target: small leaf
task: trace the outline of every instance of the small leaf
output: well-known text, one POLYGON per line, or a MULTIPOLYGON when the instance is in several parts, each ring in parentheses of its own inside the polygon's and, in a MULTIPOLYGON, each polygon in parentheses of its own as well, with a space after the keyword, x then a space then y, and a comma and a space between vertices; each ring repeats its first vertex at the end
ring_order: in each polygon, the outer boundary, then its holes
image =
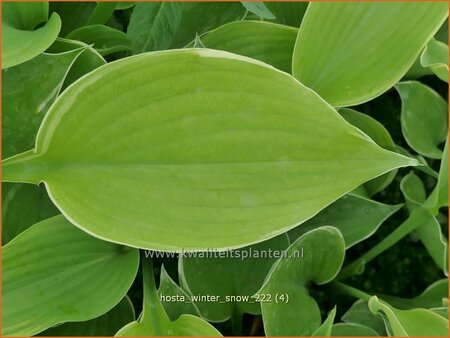
POLYGON ((200 1, 198 2, 180 2, 182 9, 181 21, 178 29, 175 35, 171 48, 180 48, 186 46, 195 39, 195 37, 229 22, 238 21, 242 20, 244 18, 246 11, 244 7, 238 2, 218 2, 200 1))
MULTIPOLYGON (((435 217, 430 214, 426 222, 415 230, 415 232, 418 236, 430 255, 438 266, 442 269, 446 276, 448 273, 448 250, 447 239, 443 236, 440 224, 435 217)), ((424 204, 426 197, 425 187, 419 177, 415 175, 412 172, 403 178, 400 185, 401 190, 406 199, 408 208, 410 213, 417 207, 424 204)))
POLYGON ((163 265, 161 269, 160 279, 160 283, 158 293, 165 311, 170 319, 173 321, 177 319, 184 314, 190 314, 198 316, 201 315, 196 305, 192 301, 191 297, 181 288, 174 282, 168 274, 163 265), (164 300, 169 299, 166 301, 164 300))
POLYGON ((442 279, 435 282, 426 288, 419 296, 412 298, 402 298, 391 296, 387 296, 385 294, 382 298, 390 304, 400 309, 425 308, 431 309, 434 308, 438 308, 447 304, 443 301, 448 298, 448 279, 442 279))
POLYGON ((137 54, 149 51, 163 50, 168 48, 172 43, 181 21, 181 16, 182 8, 180 3, 172 2, 138 2, 134 8, 130 20, 127 33, 129 39, 131 43, 133 54, 137 54))
POLYGON ((267 336, 305 336, 313 334, 321 325, 321 319, 320 310, 316 302, 308 293, 307 287, 311 282, 321 285, 329 282, 334 279, 341 267, 344 259, 345 251, 344 241, 339 231, 332 227, 321 227, 307 233, 291 244, 287 251, 287 256, 279 259, 273 267, 264 285, 257 294, 262 295, 270 295, 275 298, 279 295, 288 295, 288 302, 262 301, 261 305, 265 332, 267 336), (304 257, 298 258, 298 251, 304 252, 304 257))
POLYGON ((428 67, 442 80, 448 83, 448 75, 449 71, 448 64, 448 57, 449 53, 448 49, 448 45, 442 42, 432 39, 427 45, 422 53, 420 58, 420 62, 423 67, 428 67))
POLYGON ((312 336, 317 336, 322 337, 331 335, 333 325, 336 314, 336 305, 330 312, 327 317, 327 318, 318 329, 314 332, 312 336))
POLYGON ((293 74, 304 84, 315 91, 328 102, 335 106, 351 106, 371 100, 386 91, 402 78, 412 65, 427 42, 437 31, 447 16, 448 8, 446 3, 430 2, 313 2, 309 5, 298 34, 293 57, 293 74))
POLYGON ((286 231, 310 218, 329 204, 365 181, 398 167, 415 165, 416 161, 380 148, 364 134, 341 118, 325 101, 287 74, 255 60, 228 53, 206 49, 190 49, 151 53, 123 59, 106 65, 90 73, 65 90, 49 111, 38 133, 35 149, 3 161, 2 181, 38 183, 44 181, 53 201, 79 227, 104 239, 136 247, 158 250, 200 250, 210 248, 236 248, 263 241, 286 231))
POLYGON ((116 306, 106 313, 99 317, 85 322, 70 322, 59 325, 42 332, 39 336, 58 336, 56 337, 65 336, 75 336, 79 337, 86 336, 112 336, 123 326, 135 319, 135 315, 133 305, 127 295, 116 306))
POLYGON ((131 51, 131 43, 126 34, 116 29, 103 25, 92 25, 90 26, 84 26, 73 31, 66 37, 69 39, 82 41, 89 45, 92 45, 103 56, 122 51, 131 51))
POLYGON ((385 326, 383 321, 381 317, 372 313, 369 308, 367 302, 362 300, 358 300, 346 311, 342 317, 343 321, 350 324, 358 324, 373 329, 380 336, 386 336, 387 334, 385 326))
POLYGON ((4 183, 2 186, 2 216, 2 245, 6 244, 22 232, 34 224, 48 218, 59 214, 58 209, 54 206, 43 187, 26 184, 16 184, 4 183))
POLYGON ((7 2, 2 4, 2 69, 18 65, 35 57, 45 51, 56 39, 61 28, 61 20, 57 14, 53 13, 43 27, 35 29, 36 25, 41 23, 47 21, 48 11, 48 3, 39 3, 25 2, 21 3, 7 2))
POLYGON ((179 271, 181 283, 191 294, 203 317, 214 322, 224 321, 234 316, 241 316, 245 313, 257 314, 261 313, 260 305, 251 298, 261 287, 271 267, 278 257, 268 256, 268 251, 275 251, 280 255, 289 245, 288 237, 284 234, 270 240, 237 250, 225 252, 226 256, 220 257, 218 252, 197 253, 197 258, 190 258, 188 253, 180 256, 179 271), (204 300, 209 295, 221 297, 213 302, 204 300), (217 256, 208 257, 208 254, 216 254, 217 256), (253 254, 258 255, 257 259, 253 254))
POLYGON ((416 81, 410 81, 408 82, 401 82, 395 86, 400 95, 402 102, 401 122, 403 135, 408 144, 413 150, 422 155, 431 158, 436 158, 438 159, 442 157, 442 152, 437 146, 446 140, 447 132, 447 116, 448 106, 445 100, 431 88, 416 81))
POLYGON ((447 140, 444 149, 440 167, 438 179, 436 186, 433 191, 426 203, 426 206, 432 210, 433 214, 437 214, 440 208, 443 207, 448 206, 448 177, 449 173, 448 168, 448 138, 447 140))
POLYGON ((83 51, 83 47, 63 53, 55 54, 42 54, 24 63, 10 68, 6 71, 2 71, 3 84, 2 89, 2 156, 8 157, 26 150, 33 146, 37 132, 47 110, 56 98, 71 67, 83 51))
POLYGON ((112 15, 116 7, 116 3, 114 2, 110 2, 105 1, 101 2, 97 2, 97 3, 89 18, 86 23, 88 26, 93 25, 101 25, 105 24, 112 15))
POLYGON ((373 235, 385 220, 400 209, 402 205, 390 205, 384 204, 359 196, 349 194, 342 197, 310 219, 303 224, 293 229, 289 233, 289 237, 292 241, 311 230, 321 226, 330 225, 339 229, 345 241, 346 248, 349 248, 373 235))
POLYGON ((373 296, 369 301, 369 308, 374 313, 382 313, 384 314, 383 318, 393 336, 447 336, 449 327, 448 324, 448 319, 443 318, 443 317, 428 310, 419 308, 408 310, 400 310, 393 307, 373 296))
POLYGON ((222 336, 212 325, 198 317, 190 315, 183 314, 176 321, 171 321, 165 312, 156 289, 152 268, 151 260, 142 260, 144 293, 143 311, 139 319, 126 325, 117 332, 115 336, 222 336))
POLYGON ((249 2, 241 1, 242 5, 249 11, 254 14, 262 18, 267 19, 275 19, 275 17, 263 2, 249 2))
POLYGON ((196 35, 193 46, 193 48, 205 48, 205 47, 202 41, 201 42, 201 38, 197 35, 196 35))
POLYGON ((331 335, 332 336, 342 337, 351 336, 365 337, 366 336, 379 336, 377 332, 373 329, 367 326, 355 323, 338 323, 333 325, 331 335))
POLYGON ((75 61, 73 65, 70 69, 64 81, 63 89, 80 78, 80 77, 105 64, 107 64, 105 60, 95 49, 80 41, 58 38, 47 51, 53 53, 60 53, 65 52, 79 48, 85 49, 75 61))
POLYGON ((2 335, 28 336, 36 334, 56 324, 68 321, 85 321, 98 317, 113 308, 125 295, 132 283, 137 271, 139 255, 136 250, 99 240, 81 231, 68 222, 63 216, 56 216, 33 225, 6 245, 3 250, 2 285, 2 335))
MULTIPOLYGON (((338 111, 347 121, 365 133, 380 146, 388 150, 396 151, 395 143, 386 128, 379 122, 373 118, 352 109, 343 108, 338 111)), ((369 196, 371 196, 383 190, 392 182, 398 171, 392 171, 390 172, 366 182, 363 186, 369 196)))
POLYGON ((304 1, 285 1, 281 2, 277 1, 268 1, 264 3, 265 5, 276 18, 271 20, 272 22, 290 26, 298 28, 299 27, 308 6, 308 2, 304 1))
POLYGON ((291 27, 260 21, 239 21, 226 24, 202 36, 202 41, 207 48, 222 50, 250 57, 264 62, 286 72, 291 73, 292 56, 297 33, 297 29, 291 27))

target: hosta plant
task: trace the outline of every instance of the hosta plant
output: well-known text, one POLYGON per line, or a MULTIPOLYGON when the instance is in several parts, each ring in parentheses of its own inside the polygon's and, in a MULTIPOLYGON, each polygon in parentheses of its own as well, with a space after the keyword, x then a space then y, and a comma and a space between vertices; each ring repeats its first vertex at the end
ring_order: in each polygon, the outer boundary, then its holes
POLYGON ((409 336, 448 335, 448 151, 447 84, 448 78, 447 3, 439 2, 2 2, 2 336, 191 336, 250 335, 285 336, 409 336))

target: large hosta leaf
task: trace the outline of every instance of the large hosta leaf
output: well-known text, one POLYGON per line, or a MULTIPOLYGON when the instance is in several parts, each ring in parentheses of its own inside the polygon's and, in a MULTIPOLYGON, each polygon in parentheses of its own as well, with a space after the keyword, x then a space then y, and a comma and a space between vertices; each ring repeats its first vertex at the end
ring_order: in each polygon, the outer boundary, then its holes
POLYGON ((35 149, 3 161, 3 180, 37 183, 44 181, 54 202, 74 224, 98 237, 132 246, 159 250, 220 248, 239 247, 268 239, 301 223, 341 196, 367 180, 398 167, 417 164, 415 160, 382 149, 364 134, 349 124, 316 94, 287 74, 254 60, 228 53, 205 49, 190 49, 145 54, 120 60, 95 70, 67 89, 51 107, 38 133, 35 149))
POLYGON ((300 28, 293 58, 293 73, 302 83, 318 92, 326 100, 334 106, 348 106, 368 101, 386 91, 402 78, 412 65, 427 42, 437 31, 447 16, 448 8, 447 3, 431 2, 313 2, 309 6, 300 28))
POLYGON ((250 57, 267 63, 279 69, 291 73, 292 55, 297 34, 297 28, 260 21, 238 21, 227 24, 207 33, 200 38, 205 47, 215 49, 222 50, 250 57))
POLYGON ((57 14, 53 13, 47 21, 48 11, 48 2, 35 3, 31 2, 24 2, 20 3, 14 2, 4 2, 2 5, 2 69, 14 66, 29 60, 43 52, 50 46, 57 37, 61 27, 61 20, 57 14), (37 25, 42 23, 46 23, 42 27, 35 29, 37 25))
POLYGON ((156 289, 155 282, 153 274, 151 261, 146 261, 142 260, 143 272, 143 279, 144 291, 143 310, 137 321, 133 321, 122 328, 117 332, 116 336, 221 336, 220 332, 207 322, 200 318, 189 314, 184 314, 174 321, 171 320, 166 313, 160 301, 160 297, 156 289))
POLYGON ((112 308, 124 297, 135 277, 139 259, 137 250, 98 240, 74 227, 62 216, 56 216, 36 224, 11 241, 4 247, 2 255, 2 335, 28 336, 38 333, 56 324, 67 321, 84 321, 98 317, 112 308))
POLYGON ((257 295, 265 295, 265 297, 260 296, 265 332, 267 336, 304 336, 314 334, 321 326, 321 316, 319 307, 315 300, 309 295, 308 285, 312 283, 324 284, 332 280, 339 271, 344 259, 345 251, 344 241, 339 231, 332 227, 327 226, 310 231, 298 239, 288 248, 286 257, 280 258, 275 264, 264 285, 257 295), (299 252, 303 253, 302 257, 297 256, 299 252))

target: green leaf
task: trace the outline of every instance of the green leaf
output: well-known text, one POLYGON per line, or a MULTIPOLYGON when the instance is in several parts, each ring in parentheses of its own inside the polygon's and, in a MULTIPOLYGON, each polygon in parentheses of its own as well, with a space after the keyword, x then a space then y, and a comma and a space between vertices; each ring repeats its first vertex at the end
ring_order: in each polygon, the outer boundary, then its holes
MULTIPOLYGON (((373 118, 352 109, 343 108, 338 111, 347 121, 365 133, 380 146, 388 150, 396 151, 396 148, 391 136, 384 126, 379 122, 373 118)), ((398 171, 392 171, 390 172, 366 182, 363 186, 369 196, 371 196, 383 190, 392 182, 398 171)))
POLYGON ((434 308, 438 308, 446 304, 445 303, 444 300, 448 298, 448 279, 442 279, 435 282, 426 288, 421 294, 416 297, 412 298, 403 298, 383 295, 382 298, 391 305, 396 307, 400 309, 425 308, 431 309, 434 308))
POLYGON ((426 44, 437 31, 447 16, 448 8, 447 3, 429 2, 360 2, 355 3, 335 2, 313 2, 309 5, 298 34, 293 57, 293 74, 304 84, 315 91, 328 102, 335 106, 347 106, 359 104, 375 98, 390 88, 404 76, 426 44))
POLYGON ((75 61, 73 65, 70 69, 66 77, 64 82, 63 89, 80 78, 80 77, 105 64, 107 64, 105 60, 95 49, 81 41, 70 40, 68 39, 58 38, 47 51, 54 53, 60 53, 72 50, 79 48, 84 48, 84 50, 81 54, 75 61))
MULTIPOLYGON (((438 266, 443 270, 446 275, 448 274, 448 250, 447 239, 443 236, 440 225, 436 218, 430 214, 427 221, 416 229, 415 232, 418 236, 430 255, 438 266)), ((405 198, 410 214, 416 207, 421 206, 425 202, 426 196, 425 187, 419 177, 411 172, 402 179, 400 186, 402 192, 405 198)))
POLYGON ((448 49, 448 45, 442 42, 432 39, 427 45, 422 53, 420 58, 420 62, 423 67, 428 67, 442 80, 448 83, 448 75, 449 71, 448 64, 448 57, 449 53, 448 49))
POLYGON ((177 319, 184 314, 190 314, 198 316, 201 315, 197 307, 193 302, 189 294, 187 293, 173 281, 166 271, 163 265, 161 269, 160 279, 160 283, 159 287, 158 292, 160 299, 165 311, 170 319, 173 321, 177 319))
POLYGON ((3 178, 6 182, 45 182, 52 200, 74 224, 98 237, 135 247, 159 250, 200 250, 210 248, 235 248, 263 241, 286 231, 310 218, 326 206, 365 181, 398 167, 416 165, 417 161, 382 149, 360 131, 349 124, 321 98, 287 74, 252 59, 210 49, 190 49, 152 53, 123 59, 106 65, 90 73, 65 90, 49 111, 38 133, 35 149, 3 161, 3 178))
POLYGON ((349 194, 342 197, 321 211, 315 216, 301 225, 293 229, 289 233, 289 237, 292 241, 311 230, 322 226, 329 225, 337 228, 341 233, 345 241, 346 248, 349 248, 373 235, 384 221, 400 209, 402 205, 390 205, 384 204, 359 196, 349 194))
POLYGON ((136 275, 139 259, 137 250, 98 240, 71 225, 63 216, 56 216, 34 225, 11 241, 3 248, 2 261, 2 310, 2 335, 28 336, 36 334, 56 324, 68 321, 84 321, 98 317, 114 307, 125 295, 136 275))
POLYGON ((322 337, 331 335, 333 325, 336 313, 336 305, 330 312, 327 317, 327 318, 318 329, 314 332, 312 336, 318 336, 322 337))
POLYGON ((266 6, 263 2, 249 2, 241 1, 242 5, 250 12, 262 18, 267 19, 274 19, 276 18, 266 6))
POLYGON ((403 135, 409 146, 418 153, 426 157, 438 159, 442 157, 442 152, 439 148, 438 145, 445 141, 448 129, 447 124, 447 118, 448 106, 445 100, 431 88, 416 81, 411 81, 407 82, 401 82, 395 86, 400 95, 402 102, 401 122, 403 135))
POLYGON ((103 25, 92 25, 90 26, 84 26, 73 31, 66 37, 70 39, 82 41, 89 45, 92 45, 103 56, 122 51, 131 51, 131 43, 126 34, 116 29, 103 25))
POLYGON ((134 6, 135 6, 136 2, 128 1, 120 1, 122 2, 117 2, 116 6, 116 10, 123 10, 128 9, 134 6))
POLYGON ((193 48, 205 48, 205 47, 202 41, 201 42, 201 38, 197 35, 196 36, 193 44, 193 48))
POLYGON ((114 2, 110 2, 105 1, 101 2, 97 2, 96 6, 92 12, 86 24, 90 26, 91 25, 101 25, 105 24, 112 15, 116 7, 116 3, 114 2))
POLYGON ((339 231, 335 228, 326 226, 308 232, 293 243, 288 249, 286 258, 280 258, 275 264, 264 285, 258 294, 270 295, 274 298, 261 304, 265 332, 267 336, 305 336, 313 334, 321 325, 320 309, 315 301, 308 293, 308 284, 313 283, 321 285, 329 282, 334 279, 341 267, 344 259, 345 251, 344 241, 339 231), (287 301, 274 301, 277 296, 279 300, 282 295, 287 295, 287 301), (299 250, 305 254, 303 258, 295 258, 299 250))
POLYGON ((279 1, 264 2, 266 6, 276 18, 270 21, 281 24, 291 26, 298 28, 299 27, 308 6, 308 2, 288 1, 279 2, 279 1))
POLYGON ((100 317, 84 322, 71 322, 62 324, 49 329, 38 335, 41 336, 75 336, 79 337, 86 336, 112 336, 123 326, 135 319, 135 315, 133 305, 127 295, 115 307, 100 317))
POLYGON ((53 102, 61 89, 67 74, 75 61, 83 51, 83 47, 60 54, 42 54, 26 62, 2 71, 2 78, 3 82, 2 91, 2 156, 8 157, 26 150, 33 146, 38 129, 48 108, 53 102))
MULTIPOLYGON (((252 246, 233 251, 222 252, 223 256, 219 256, 218 252, 199 252, 196 258, 189 258, 189 253, 184 253, 184 256, 180 256, 179 266, 180 282, 188 290, 199 309, 203 317, 210 321, 218 322, 233 318, 239 319, 244 313, 261 314, 260 305, 251 298, 261 287, 272 265, 289 245, 288 237, 284 234, 272 239, 252 246), (208 295, 218 296, 217 301, 212 302, 206 300, 208 295), (276 251, 278 256, 269 255, 269 251, 276 251)), ((235 329, 240 330, 240 327, 235 329)))
POLYGON ((139 319, 126 325, 117 332, 115 336, 166 336, 170 335, 175 336, 222 336, 212 325, 198 317, 185 314, 181 315, 177 320, 171 321, 165 312, 156 289, 153 273, 151 260, 146 261, 142 260, 144 293, 143 311, 139 319))
POLYGON ((208 48, 222 50, 250 57, 267 63, 279 69, 289 73, 291 72, 292 55, 297 33, 297 29, 291 27, 260 21, 238 21, 226 24, 202 36, 202 43, 208 48))
POLYGON ((428 310, 419 308, 408 310, 399 310, 380 300, 374 295, 369 301, 369 308, 374 313, 382 313, 387 326, 394 336, 447 336, 449 327, 448 324, 448 320, 439 315, 428 310))
POLYGON ((44 188, 38 186, 26 184, 18 184, 4 183, 2 186, 2 216, 2 244, 5 245, 15 237, 34 224, 40 221, 58 214, 58 211, 49 198, 44 188))
POLYGON ((59 17, 56 13, 52 14, 47 23, 48 11, 48 2, 38 3, 26 2, 20 3, 10 2, 2 3, 2 69, 18 65, 35 57, 45 51, 53 42, 57 37, 61 27, 61 21, 59 17), (46 22, 44 26, 36 29, 36 25, 46 22))
POLYGON ((443 207, 448 206, 448 177, 449 173, 448 168, 448 138, 447 140, 444 149, 440 167, 438 179, 436 186, 433 191, 429 199, 427 200, 426 205, 432 210, 433 214, 437 214, 440 208, 443 207))
POLYGON ((381 336, 386 336, 387 334, 385 326, 383 321, 381 317, 372 313, 369 308, 367 302, 363 300, 358 300, 346 311, 342 317, 343 321, 349 324, 358 324, 372 329, 376 332, 381 336))
POLYGON ((76 29, 85 26, 95 7, 97 3, 93 2, 89 2, 79 1, 74 2, 58 1, 51 1, 49 4, 50 12, 55 12, 61 17, 62 25, 60 35, 62 37, 64 37, 71 32, 76 29))
POLYGON ((334 325, 333 325, 332 329, 331 336, 345 337, 346 336, 357 336, 361 337, 366 336, 378 336, 377 332, 371 328, 370 327, 355 323, 338 323, 334 325))
POLYGON ((135 5, 130 20, 127 33, 129 39, 131 43, 133 54, 137 54, 149 51, 163 50, 168 48, 172 43, 181 21, 181 16, 182 8, 180 3, 172 2, 140 2, 135 5))
POLYGON ((180 48, 185 46, 194 40, 195 37, 229 22, 242 20, 244 18, 246 11, 244 7, 238 2, 212 2, 203 1, 199 2, 180 2, 182 9, 182 15, 180 24, 173 41, 171 48, 180 48))

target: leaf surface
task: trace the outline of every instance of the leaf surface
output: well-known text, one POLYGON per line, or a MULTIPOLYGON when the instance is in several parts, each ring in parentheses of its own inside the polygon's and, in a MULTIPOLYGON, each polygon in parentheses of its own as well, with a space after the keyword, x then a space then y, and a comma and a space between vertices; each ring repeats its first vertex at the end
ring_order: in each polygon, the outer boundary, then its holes
POLYGON ((332 336, 344 337, 349 336, 378 336, 377 332, 371 328, 370 327, 355 323, 338 323, 334 325, 333 324, 331 335, 332 336))
POLYGON ((383 318, 390 330, 392 336, 446 336, 449 328, 447 319, 429 310, 419 308, 407 310, 400 310, 393 307, 373 296, 369 302, 369 308, 374 313, 382 313, 384 314, 383 318))
POLYGON ((286 1, 281 2, 277 1, 272 1, 268 2, 264 2, 266 6, 276 18, 269 21, 298 28, 299 27, 308 6, 308 2, 286 1))
POLYGON ((250 12, 260 17, 260 18, 269 19, 275 19, 275 17, 263 2, 251 2, 241 1, 241 2, 246 9, 250 12))
POLYGON ((254 60, 228 53, 205 49, 189 49, 151 53, 123 59, 95 70, 67 89, 52 106, 40 128, 34 149, 3 161, 3 181, 37 183, 44 181, 51 197, 61 211, 76 225, 100 238, 136 247, 159 250, 181 249, 234 248, 257 243, 286 231, 310 218, 333 201, 368 180, 395 168, 417 164, 415 160, 382 149, 364 134, 344 120, 321 98, 287 74, 254 60))
POLYGON ((133 54, 137 54, 150 51, 161 50, 167 49, 172 43, 181 21, 181 16, 182 8, 180 3, 174 2, 141 2, 136 4, 133 10, 127 32, 128 37, 131 42, 133 54))
POLYGON ((310 231, 291 244, 287 251, 287 257, 279 259, 275 264, 264 285, 258 294, 270 294, 274 299, 261 304, 265 332, 267 336, 303 336, 312 335, 321 325, 321 315, 317 302, 308 294, 308 287, 309 283, 323 284, 327 283, 333 279, 339 271, 344 260, 345 250, 344 241, 339 231, 335 228, 327 226, 310 231), (273 301, 277 295, 288 294, 288 302, 273 301), (304 253, 304 257, 299 258, 295 256, 300 250, 304 253))
POLYGON ((189 258, 188 254, 180 258, 179 266, 181 283, 190 293, 193 297, 213 295, 221 297, 217 302, 198 300, 196 303, 203 317, 214 322, 224 321, 232 317, 241 317, 244 313, 261 314, 260 305, 251 298, 261 287, 272 265, 289 245, 288 237, 284 234, 267 241, 231 252, 225 252, 228 256, 219 257, 219 252, 215 252, 216 256, 209 256, 198 253, 198 258, 189 258), (277 251, 278 256, 269 255, 269 251, 277 251), (227 301, 227 296, 232 299, 227 301))
POLYGON ((291 27, 260 21, 238 21, 226 24, 214 30, 207 33, 200 38, 206 48, 222 50, 250 57, 264 62, 286 72, 291 73, 292 55, 297 33, 297 29, 291 27))
POLYGON ((2 69, 11 67, 27 61, 44 52, 53 42, 57 37, 61 28, 61 20, 57 14, 53 13, 47 21, 48 13, 48 2, 37 3, 27 2, 19 3, 7 2, 2 4, 2 69), (44 26, 35 29, 36 25, 46 22, 44 26))
POLYGON ((358 243, 366 239, 376 232, 377 230, 385 220, 400 209, 401 205, 390 205, 384 204, 359 196, 349 194, 342 197, 310 219, 303 224, 291 230, 289 234, 291 241, 313 229, 323 226, 328 225, 335 227, 340 231, 345 241, 346 248, 349 248, 358 243))
POLYGON ((83 322, 70 322, 59 325, 49 329, 41 333, 40 336, 75 336, 79 337, 86 336, 112 336, 123 326, 135 319, 134 309, 130 299, 126 295, 115 307, 100 317, 83 322))
POLYGON ((36 334, 56 324, 68 321, 85 321, 98 317, 113 308, 125 295, 132 283, 136 274, 139 258, 137 250, 124 247, 96 239, 73 226, 62 216, 56 216, 34 225, 11 241, 4 247, 2 255, 2 307, 2 335, 28 336, 36 334))
POLYGON ((131 43, 126 34, 116 29, 103 25, 92 25, 79 28, 71 32, 67 37, 69 39, 82 41, 88 45, 92 45, 103 56, 122 51, 131 51, 131 43))
POLYGON ((165 311, 170 319, 173 321, 177 319, 184 314, 191 314, 197 316, 201 315, 196 305, 192 301, 191 296, 187 293, 179 286, 175 283, 168 274, 163 265, 161 269, 160 282, 158 292, 163 306, 165 311), (175 297, 173 296, 181 298, 182 296, 185 300, 184 302, 178 301, 166 301, 161 298, 167 299, 167 297, 175 297))
POLYGON ((448 45, 442 42, 432 39, 427 45, 421 55, 420 60, 421 65, 424 67, 430 68, 440 79, 448 83, 448 75, 449 71, 448 64, 448 56, 449 54, 448 45))
POLYGON ((442 2, 346 2, 313 2, 309 5, 298 34, 293 57, 293 74, 304 84, 315 91, 328 102, 335 106, 350 106, 368 101, 378 96, 390 88, 404 76, 426 44, 438 30, 448 14, 448 5, 442 2))
POLYGON ((161 303, 155 284, 152 268, 151 260, 142 262, 143 268, 143 278, 144 292, 143 311, 139 319, 128 324, 119 330, 115 336, 221 336, 220 332, 215 329, 212 325, 200 318, 192 315, 184 314, 174 321, 171 321, 167 315, 161 303))
POLYGON ((408 82, 402 82, 396 85, 396 88, 399 93, 402 100, 401 123, 403 135, 410 147, 418 153, 426 157, 438 159, 442 157, 442 152, 438 146, 446 140, 448 129, 447 124, 448 119, 447 115, 448 111, 448 106, 445 100, 431 88, 416 81, 410 81, 408 82))

